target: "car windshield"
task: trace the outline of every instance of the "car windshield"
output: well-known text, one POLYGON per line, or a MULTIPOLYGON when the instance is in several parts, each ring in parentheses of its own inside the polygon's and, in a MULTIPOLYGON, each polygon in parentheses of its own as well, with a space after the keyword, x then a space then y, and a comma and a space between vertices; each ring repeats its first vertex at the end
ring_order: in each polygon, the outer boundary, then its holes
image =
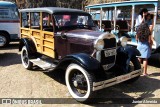
POLYGON ((56 26, 60 27, 58 28, 67 27, 72 27, 73 26, 77 28, 78 27, 82 27, 87 28, 89 25, 89 27, 93 27, 94 26, 93 22, 91 18, 91 16, 87 15, 79 15, 75 14, 77 15, 73 14, 75 15, 68 14, 65 14, 61 15, 54 15, 54 16, 56 20, 56 26))

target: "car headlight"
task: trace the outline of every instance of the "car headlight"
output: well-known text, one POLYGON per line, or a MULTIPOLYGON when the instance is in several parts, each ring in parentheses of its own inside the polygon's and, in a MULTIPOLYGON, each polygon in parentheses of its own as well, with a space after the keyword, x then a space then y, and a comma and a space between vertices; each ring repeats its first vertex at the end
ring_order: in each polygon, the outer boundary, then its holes
POLYGON ((104 43, 103 39, 99 39, 97 40, 96 40, 94 44, 94 48, 99 51, 103 49, 104 47, 104 43))
POLYGON ((127 45, 128 38, 123 36, 123 37, 120 38, 121 45, 124 47, 127 45))

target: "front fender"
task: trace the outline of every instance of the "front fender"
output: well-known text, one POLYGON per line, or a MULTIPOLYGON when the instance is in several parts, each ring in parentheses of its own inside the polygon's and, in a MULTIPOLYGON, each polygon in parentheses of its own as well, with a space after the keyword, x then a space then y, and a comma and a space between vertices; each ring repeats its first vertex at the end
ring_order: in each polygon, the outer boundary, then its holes
POLYGON ((74 54, 68 55, 61 60, 56 68, 56 69, 60 69, 58 68, 66 70, 69 65, 69 64, 74 63, 75 63, 83 67, 86 71, 91 73, 95 75, 93 76, 95 76, 97 81, 100 81, 106 79, 106 77, 104 76, 106 76, 104 71, 101 66, 99 61, 98 61, 94 58, 87 54, 83 53, 78 53, 80 54, 74 54))
POLYGON ((116 64, 120 66, 122 66, 120 67, 124 70, 123 71, 127 73, 128 71, 130 62, 132 58, 136 58, 136 56, 140 56, 141 55, 139 51, 135 48, 131 46, 127 46, 125 47, 119 47, 117 50, 117 57, 116 64))
POLYGON ((126 46, 125 48, 124 46, 124 52, 125 52, 131 57, 141 56, 140 52, 134 47, 130 46, 126 46))
POLYGON ((124 47, 120 47, 117 49, 117 53, 124 53, 125 54, 130 58, 138 56, 141 56, 140 52, 135 48, 131 46, 128 46, 124 47))
POLYGON ((23 46, 26 46, 27 49, 30 54, 32 54, 36 52, 36 47, 34 43, 31 39, 27 38, 22 38, 19 43, 19 51, 21 51, 23 46))

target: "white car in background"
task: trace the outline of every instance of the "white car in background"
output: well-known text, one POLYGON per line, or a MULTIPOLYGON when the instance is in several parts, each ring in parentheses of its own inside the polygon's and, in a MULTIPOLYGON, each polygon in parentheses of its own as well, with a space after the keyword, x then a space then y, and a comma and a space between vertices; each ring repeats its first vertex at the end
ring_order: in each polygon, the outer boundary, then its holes
POLYGON ((11 3, 13 2, 0 1, 0 47, 2 47, 6 46, 12 41, 19 40, 20 36, 20 29, 19 31, 20 23, 18 13, 18 9, 16 5, 17 4, 11 3))

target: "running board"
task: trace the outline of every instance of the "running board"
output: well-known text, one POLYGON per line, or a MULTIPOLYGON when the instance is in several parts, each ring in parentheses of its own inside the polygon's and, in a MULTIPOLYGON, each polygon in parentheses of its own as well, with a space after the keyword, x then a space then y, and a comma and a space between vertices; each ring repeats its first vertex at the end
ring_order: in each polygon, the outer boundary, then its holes
POLYGON ((55 64, 45 61, 39 58, 35 59, 31 59, 30 61, 34 64, 38 66, 44 70, 52 70, 57 66, 55 64))

